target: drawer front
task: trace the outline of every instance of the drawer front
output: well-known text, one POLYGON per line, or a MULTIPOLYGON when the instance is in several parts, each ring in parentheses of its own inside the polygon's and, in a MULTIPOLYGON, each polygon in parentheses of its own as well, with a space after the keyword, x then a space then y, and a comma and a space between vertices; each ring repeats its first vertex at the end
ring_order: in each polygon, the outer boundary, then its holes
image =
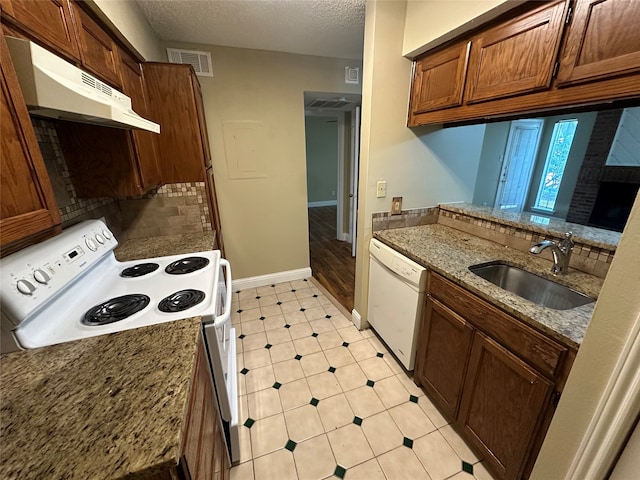
POLYGON ((506 313, 439 275, 430 272, 429 283, 429 293, 471 323, 475 327, 484 332, 536 368, 542 373, 552 377, 556 377, 567 349, 549 338, 506 313))

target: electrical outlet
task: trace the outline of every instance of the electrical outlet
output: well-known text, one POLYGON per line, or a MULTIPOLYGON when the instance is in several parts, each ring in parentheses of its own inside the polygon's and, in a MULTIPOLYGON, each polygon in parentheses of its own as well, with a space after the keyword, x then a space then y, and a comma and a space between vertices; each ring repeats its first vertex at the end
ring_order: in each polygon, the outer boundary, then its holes
POLYGON ((402 197, 393 197, 392 200, 391 211, 391 215, 400 215, 402 211, 402 197))
POLYGON ((377 191, 376 189, 377 194, 377 198, 382 198, 386 197, 386 192, 387 182, 385 181, 378 181, 377 184, 377 191))

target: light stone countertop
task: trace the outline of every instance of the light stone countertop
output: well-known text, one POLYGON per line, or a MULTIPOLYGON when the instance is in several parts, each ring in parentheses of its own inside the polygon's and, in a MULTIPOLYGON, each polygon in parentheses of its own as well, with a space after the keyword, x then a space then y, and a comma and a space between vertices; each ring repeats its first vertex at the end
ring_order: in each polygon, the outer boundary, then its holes
POLYGON ((130 239, 117 246, 114 252, 118 261, 125 261, 180 254, 186 254, 217 249, 215 232, 211 231, 200 233, 193 233, 141 238, 130 239))
MULTIPOLYGON (((201 327, 200 316, 57 345, 7 354, 0 357, 0 479, 12 479, 137 479, 178 464, 181 438, 201 327)), ((115 252, 118 259, 122 261, 211 250, 215 248, 215 235, 210 232, 128 240, 118 246, 115 252)))
POLYGON ((1 388, 0 413, 0 479, 62 479, 93 480, 126 478, 130 479, 143 478, 153 473, 178 464, 182 428, 185 417, 201 327, 200 317, 186 319, 37 349, 6 354, 0 358, 0 382, 1 388))
POLYGON ((547 217, 542 213, 538 214, 522 212, 503 211, 487 206, 479 206, 467 203, 455 203, 453 204, 439 204, 440 209, 482 219, 501 223, 518 228, 522 228, 558 238, 562 238, 566 232, 571 231, 575 241, 588 245, 615 251, 621 237, 621 233, 600 228, 566 222, 558 219, 547 217), (532 217, 547 220, 549 223, 542 223, 532 220, 532 217))
POLYGON ((595 303, 568 310, 556 310, 539 306, 519 296, 504 290, 483 279, 467 269, 471 265, 498 260, 503 260, 512 265, 517 266, 570 287, 595 298, 599 295, 603 279, 572 269, 568 274, 555 278, 550 272, 551 262, 540 258, 472 235, 440 224, 429 225, 386 230, 375 232, 374 237, 415 261, 442 275, 571 348, 578 349, 592 315, 595 303))

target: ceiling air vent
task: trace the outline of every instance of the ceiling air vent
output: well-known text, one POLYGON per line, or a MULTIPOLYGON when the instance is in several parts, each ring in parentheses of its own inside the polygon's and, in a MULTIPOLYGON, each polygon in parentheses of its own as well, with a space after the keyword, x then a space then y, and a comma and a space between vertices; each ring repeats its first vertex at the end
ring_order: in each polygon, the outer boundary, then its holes
POLYGON ((190 50, 167 48, 167 52, 170 63, 189 64, 193 66, 195 73, 199 76, 206 76, 211 77, 213 76, 211 55, 210 52, 190 50))
POLYGON ((314 99, 310 101, 305 105, 308 108, 330 108, 337 109, 342 108, 355 102, 344 99, 329 100, 321 99, 314 99))

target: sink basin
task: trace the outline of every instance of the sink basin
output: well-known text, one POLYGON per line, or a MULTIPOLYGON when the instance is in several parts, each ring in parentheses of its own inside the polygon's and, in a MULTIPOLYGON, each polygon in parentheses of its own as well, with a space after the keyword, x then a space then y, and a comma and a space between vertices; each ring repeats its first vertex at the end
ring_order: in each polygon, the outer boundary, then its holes
POLYGON ((559 310, 566 310, 590 303, 596 300, 593 298, 547 279, 519 268, 499 261, 470 266, 470 271, 499 287, 522 297, 541 306, 559 310))

